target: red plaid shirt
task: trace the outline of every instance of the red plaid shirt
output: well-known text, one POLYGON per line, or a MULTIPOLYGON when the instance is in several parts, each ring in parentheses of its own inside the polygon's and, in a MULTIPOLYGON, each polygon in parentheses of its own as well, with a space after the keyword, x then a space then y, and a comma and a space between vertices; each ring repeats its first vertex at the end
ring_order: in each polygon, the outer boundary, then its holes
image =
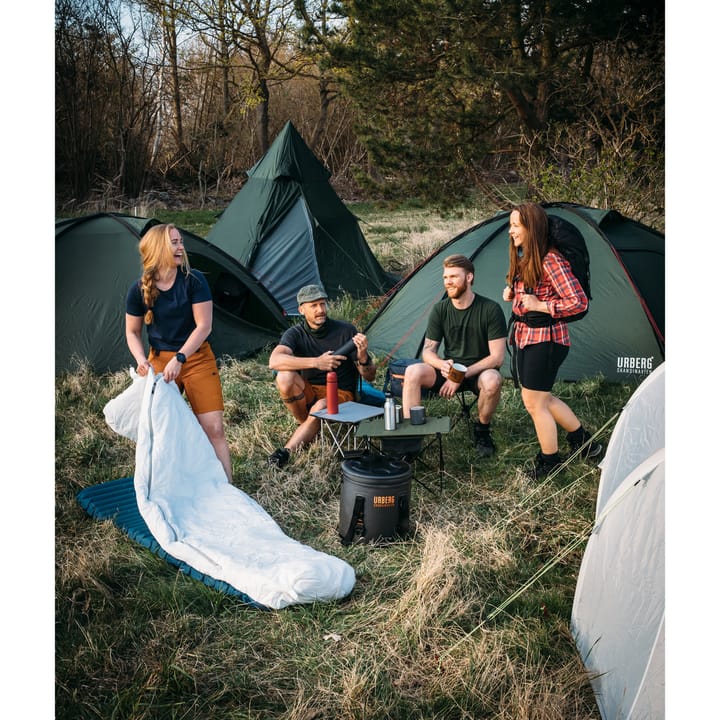
MULTIPOLYGON (((561 318, 580 312, 587 308, 588 300, 579 282, 572 273, 569 262, 561 255, 551 251, 546 254, 543 260, 544 273, 541 281, 534 289, 534 293, 540 301, 546 301, 552 317, 561 318)), ((570 346, 570 340, 567 322, 558 322, 546 327, 532 328, 522 322, 514 322, 513 342, 520 348, 533 344, 550 341, 563 345, 570 346)), ((514 297, 512 308, 513 313, 520 316, 527 312, 522 303, 524 283, 516 278, 513 284, 514 297)))

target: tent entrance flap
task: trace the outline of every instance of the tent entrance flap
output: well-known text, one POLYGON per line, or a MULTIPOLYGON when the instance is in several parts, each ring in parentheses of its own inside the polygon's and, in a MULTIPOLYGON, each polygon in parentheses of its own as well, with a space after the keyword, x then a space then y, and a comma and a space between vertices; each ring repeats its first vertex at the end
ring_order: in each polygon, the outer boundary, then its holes
POLYGON ((262 239, 252 269, 257 278, 268 289, 288 315, 299 315, 296 299, 297 289, 307 284, 322 284, 314 246, 314 238, 311 220, 303 198, 299 196, 292 207, 268 237, 262 239))

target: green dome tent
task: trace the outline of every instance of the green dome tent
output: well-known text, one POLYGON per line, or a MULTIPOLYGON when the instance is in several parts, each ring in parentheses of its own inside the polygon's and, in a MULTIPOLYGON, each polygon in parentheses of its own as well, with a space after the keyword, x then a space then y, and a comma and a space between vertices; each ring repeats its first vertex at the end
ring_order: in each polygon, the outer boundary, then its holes
MULTIPOLYGON (((591 302, 587 316, 570 325, 571 351, 560 369, 558 380, 573 381, 602 374, 608 381, 638 383, 664 361, 664 236, 651 228, 624 217, 616 211, 595 209, 569 203, 545 204, 546 212, 574 224, 584 237, 590 257, 591 302)), ((475 263, 474 291, 498 302, 509 319, 511 305, 501 300, 508 266, 508 236, 509 210, 498 214, 455 237, 425 260, 396 287, 364 329, 372 352, 399 358, 420 357, 429 310, 445 294, 442 282, 442 262, 446 256, 456 253, 464 254, 475 263)), ((510 377, 510 360, 507 355, 502 371, 505 377, 510 377)))
MULTIPOLYGON (((126 292, 132 283, 142 272, 138 246, 139 239, 149 227, 158 224, 157 220, 117 214, 100 213, 56 222, 55 253, 55 360, 56 374, 74 369, 77 360, 85 360, 96 372, 115 371, 132 366, 134 361, 127 348, 124 328, 126 292)), ((198 236, 180 228, 191 266, 205 273, 213 293, 213 329, 210 340, 216 356, 228 355, 236 357, 247 356, 276 341, 289 323, 277 303, 253 276, 231 257, 198 236)))
POLYGON ((394 279, 384 272, 370 249, 355 217, 340 200, 329 182, 330 173, 317 159, 292 124, 288 121, 265 155, 247 172, 248 179, 208 233, 207 240, 224 250, 252 272, 273 295, 288 315, 297 315, 296 293, 305 284, 322 284, 332 300, 346 293, 354 297, 381 295, 393 285, 394 279))

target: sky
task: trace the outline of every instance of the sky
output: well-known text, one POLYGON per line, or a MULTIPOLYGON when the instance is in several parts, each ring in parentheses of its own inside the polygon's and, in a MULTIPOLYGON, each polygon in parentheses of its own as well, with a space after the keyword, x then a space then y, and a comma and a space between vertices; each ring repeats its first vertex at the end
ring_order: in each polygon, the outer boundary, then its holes
MULTIPOLYGON (((0 521, 4 549, 3 588, 4 646, 12 649, 12 658, 4 674, 2 698, 0 708, 33 711, 33 717, 54 717, 54 248, 51 244, 54 220, 53 3, 43 0, 29 27, 24 4, 12 4, 4 10, 6 37, 0 49, 4 99, 2 196, 10 223, 5 225, 3 248, 8 305, 2 355, 3 401, 7 426, 2 434, 2 456, 5 466, 0 521)), ((667 363, 667 562, 667 718, 702 717, 715 704, 716 668, 705 647, 717 648, 717 599, 713 591, 718 546, 716 517, 720 464, 709 453, 719 442, 713 423, 719 397, 711 323, 701 313, 715 310, 715 267, 710 245, 720 233, 715 226, 720 157, 716 108, 718 60, 714 32, 719 25, 720 8, 701 0, 667 1, 667 156, 666 173, 667 363)))

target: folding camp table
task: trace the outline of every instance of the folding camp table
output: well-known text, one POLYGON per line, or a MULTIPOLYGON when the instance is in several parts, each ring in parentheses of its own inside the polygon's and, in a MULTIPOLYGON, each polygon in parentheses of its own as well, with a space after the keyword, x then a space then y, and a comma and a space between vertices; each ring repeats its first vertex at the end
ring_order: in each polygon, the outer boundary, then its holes
POLYGON ((324 448, 326 433, 336 453, 344 457, 348 451, 357 450, 356 430, 361 421, 383 415, 383 408, 372 405, 367 405, 353 401, 349 401, 339 404, 337 414, 329 414, 326 409, 313 412, 310 414, 320 419, 321 425, 321 443, 324 448))

